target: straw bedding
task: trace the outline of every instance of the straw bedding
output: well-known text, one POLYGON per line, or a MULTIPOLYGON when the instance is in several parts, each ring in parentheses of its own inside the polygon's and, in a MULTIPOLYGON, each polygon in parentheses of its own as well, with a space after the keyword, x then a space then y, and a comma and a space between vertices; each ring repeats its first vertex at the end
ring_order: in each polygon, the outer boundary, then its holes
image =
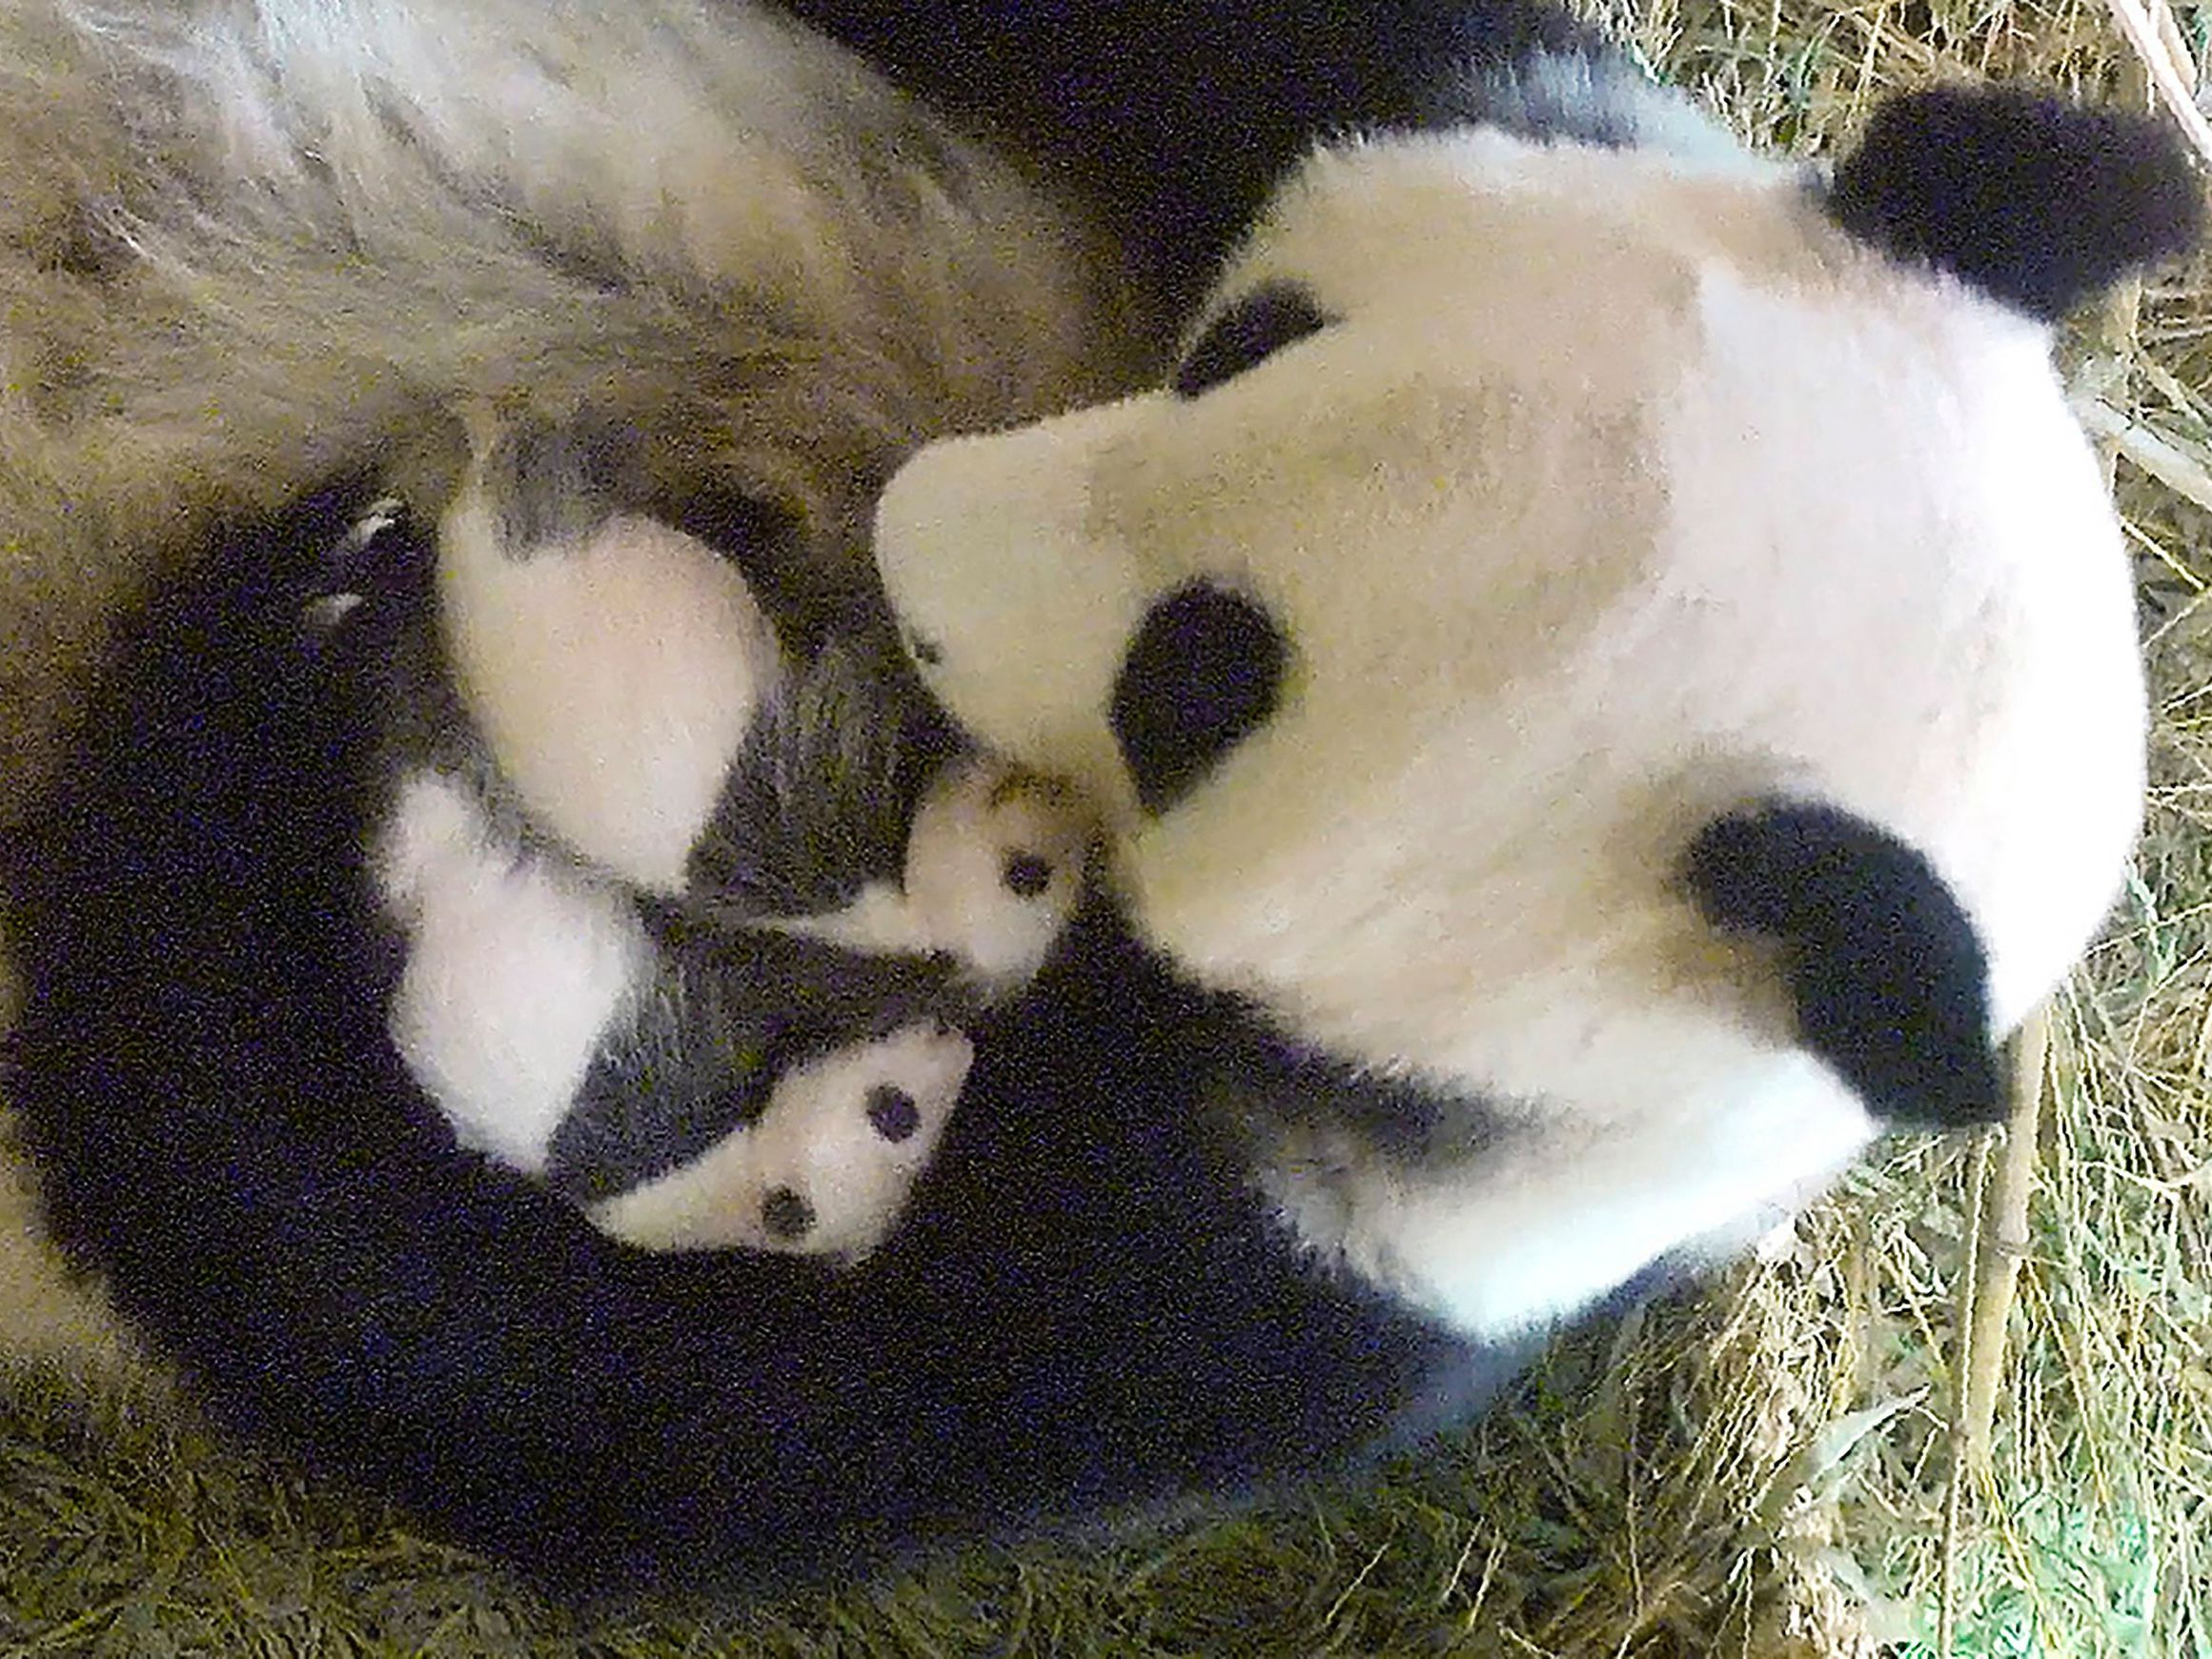
MULTIPOLYGON (((2212 267, 2123 298, 2076 332, 2067 355, 2087 422, 2108 445, 2138 562, 2157 720, 2147 827, 2133 879, 2103 940, 2051 1008, 2047 1042, 2023 1066, 2040 1104, 2037 1143, 1901 1149, 1805 1219, 1790 1244, 1696 1301, 1650 1308, 1623 1329, 1570 1344, 1484 1425, 1370 1486, 1088 1549, 979 1554, 883 1587, 730 1613, 675 1610, 598 1626, 538 1606, 481 1565, 416 1539, 394 1517, 224 1447, 138 1390, 91 1400, 33 1375, 0 1390, 0 1649, 42 1653, 494 1654, 1257 1653, 2113 1655, 2212 1652, 2212 267), (1990 1426, 1971 1424, 1978 1375, 1990 1426)), ((2091 99, 2141 101, 2195 84, 2212 9, 2121 14, 2074 0, 1875 0, 1846 5, 1653 0, 1607 14, 1653 63, 1755 140, 1808 153, 1851 132, 1880 91, 1956 72, 2034 78, 2091 99)), ((10 731, 34 730, 27 642, 60 661, 96 632, 96 605, 8 546, 10 731)), ((9 488, 34 489, 35 470, 9 467, 9 488)))

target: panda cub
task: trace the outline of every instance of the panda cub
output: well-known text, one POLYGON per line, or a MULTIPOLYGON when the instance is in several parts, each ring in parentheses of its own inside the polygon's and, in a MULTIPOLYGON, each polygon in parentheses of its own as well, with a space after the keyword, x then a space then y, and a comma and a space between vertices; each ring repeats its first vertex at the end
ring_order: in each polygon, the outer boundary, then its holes
POLYGON ((498 421, 475 416, 471 469, 431 535, 395 498, 378 499, 322 563, 302 616, 311 645, 375 701, 385 738, 375 770, 369 875, 398 946, 387 1027, 400 1057, 463 1143, 561 1192, 611 1236, 649 1249, 752 1248, 860 1260, 886 1238, 943 1133, 974 1055, 967 1025, 1027 983, 1075 908, 1090 836, 1071 798, 955 744, 885 636, 861 617, 804 650, 788 648, 737 563, 704 540, 624 502, 619 438, 584 422, 498 421))

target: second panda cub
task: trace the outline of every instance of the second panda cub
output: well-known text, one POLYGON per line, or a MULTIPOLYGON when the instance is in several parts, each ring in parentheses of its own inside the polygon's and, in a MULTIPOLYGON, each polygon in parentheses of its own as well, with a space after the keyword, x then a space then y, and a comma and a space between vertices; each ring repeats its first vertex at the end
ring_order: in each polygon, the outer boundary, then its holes
POLYGON ((1069 798, 957 744, 890 643, 861 621, 795 648, 770 619, 733 553, 627 499, 618 466, 583 429, 528 426, 477 434, 470 474, 430 537, 381 502, 328 565, 307 617, 321 648, 354 666, 386 733, 370 872, 401 947, 387 1025, 397 1051, 463 1143, 563 1192, 608 1234, 649 1249, 741 1247, 860 1259, 889 1235, 944 1128, 973 1057, 966 1025, 1031 978, 1078 903, 1093 832, 1069 798))

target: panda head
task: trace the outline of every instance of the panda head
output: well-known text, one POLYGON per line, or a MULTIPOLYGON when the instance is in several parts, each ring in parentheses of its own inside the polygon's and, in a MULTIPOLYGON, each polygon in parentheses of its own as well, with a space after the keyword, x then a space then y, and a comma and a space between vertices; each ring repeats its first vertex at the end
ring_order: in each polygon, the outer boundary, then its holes
POLYGON ((1323 146, 1289 177, 1221 276, 1168 385, 1106 407, 923 451, 894 477, 878 514, 878 561, 914 660, 954 717, 987 745, 1087 787, 1112 819, 1112 880, 1134 931, 1166 961, 1345 1067, 1613 1125, 1674 1103, 1726 1122, 1731 1101, 1796 1100, 1800 1164, 1831 1165, 1882 1123, 1959 1122, 1994 1109, 1992 1044, 2063 973, 2110 903, 2139 816, 2144 713, 2127 571, 2106 489, 2050 364, 2051 323, 2126 271, 2186 246, 2199 210, 2187 165, 2154 128, 2002 91, 1940 91, 1895 100, 1832 176, 1763 162, 1678 129, 1638 143, 1634 119, 1565 130, 1528 99, 1512 120, 1323 146))

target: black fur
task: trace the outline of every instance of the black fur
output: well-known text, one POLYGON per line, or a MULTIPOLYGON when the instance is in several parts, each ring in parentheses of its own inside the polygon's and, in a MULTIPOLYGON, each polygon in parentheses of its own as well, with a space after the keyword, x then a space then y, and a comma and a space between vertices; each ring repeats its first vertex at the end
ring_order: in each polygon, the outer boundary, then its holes
POLYGON ((1695 839, 1686 865, 1687 883, 1707 918, 1718 926, 1776 940, 1783 944, 1803 1042, 1850 1082, 1877 1121, 1898 1129, 1950 1129, 1999 1121, 2003 1111, 2001 1082, 1989 1026, 1985 958, 1971 921, 1927 859, 1880 828, 1831 805, 1771 800, 1715 819, 1695 839))
POLYGON ((903 1143, 911 1138, 920 1127, 920 1109, 910 1093, 890 1084, 881 1084, 870 1090, 866 1103, 866 1110, 871 1125, 882 1140, 893 1143, 903 1143))
POLYGON ((558 1190, 587 1203, 613 1197, 675 1169, 762 1115, 777 1081, 793 1068, 924 1016, 964 1021, 977 1011, 960 993, 949 965, 903 957, 862 955, 806 938, 748 929, 696 929, 679 924, 658 941, 659 969, 618 1033, 603 1041, 575 1103, 550 1142, 545 1175, 558 1190))
POLYGON ((1048 860, 1035 853, 1016 851, 1007 854, 1002 862, 1001 882, 1009 892, 1025 899, 1035 899, 1044 895, 1049 888, 1055 870, 1048 860))
POLYGON ((1106 925, 1089 918, 1034 1006, 981 1041, 968 1089, 904 1226, 862 1270, 744 1253, 652 1257, 605 1240, 556 1194, 459 1151, 385 1042, 381 1001, 392 969, 373 939, 359 844, 364 805, 346 789, 375 732, 299 649, 287 569, 343 532, 360 499, 334 496, 216 541, 199 578, 162 589, 134 620, 79 736, 73 771, 30 829, 14 933, 28 1001, 8 1050, 7 1090, 41 1166, 51 1224, 77 1262, 107 1270, 120 1305, 222 1419, 317 1470, 399 1502, 434 1529, 516 1563, 565 1596, 813 1576, 936 1545, 1313 1475, 1472 1409, 1529 1356, 1467 1346, 1307 1262, 1211 1151, 1188 1045, 1193 1005, 1106 925))
POLYGON ((957 739, 884 629, 862 628, 826 643, 781 677, 756 712, 708 825, 688 860, 689 890, 714 896, 712 908, 740 917, 808 915, 842 908, 870 881, 901 880, 915 812, 934 771, 957 753, 957 739))
POLYGON ((1243 1132, 1237 1154, 1251 1163, 1280 1161, 1286 1131, 1332 1130, 1381 1158, 1410 1165, 1449 1163, 1498 1144, 1509 1133, 1507 1119, 1488 1098, 1442 1087, 1417 1074, 1394 1074, 1351 1064, 1286 1037, 1265 1018, 1224 998, 1209 1027, 1209 1050, 1215 1057, 1213 1075, 1228 1119, 1243 1132))
POLYGON ((2202 233, 2203 186, 2168 124, 2146 116, 2077 108, 2019 88, 1947 86, 1894 96, 1880 106, 1854 152, 1837 168, 1828 197, 1830 212, 1846 230, 1906 259, 1941 269, 2033 316, 2056 322, 2126 273, 2186 253, 2202 233))
POLYGON ((594 534, 606 519, 624 510, 636 510, 646 493, 642 435, 625 423, 590 414, 558 420, 520 419, 502 428, 484 463, 484 489, 498 510, 498 536, 510 557, 525 558, 545 550, 569 546, 594 534))
POLYGON ((1177 396, 1193 397, 1238 375, 1278 351, 1327 327, 1329 320, 1307 289, 1295 282, 1268 283, 1235 300, 1207 326, 1178 367, 1170 385, 1177 396))
POLYGON ((1477 69, 1503 66, 1534 51, 1610 55, 1600 36, 1544 0, 1219 0, 1199 7, 1164 0, 785 0, 785 8, 856 51, 922 99, 984 123, 1099 203, 1173 306, 1189 305, 1284 174, 1319 140, 1356 131, 1432 127, 1468 118, 1477 69))
POLYGON ((1254 599, 1199 580, 1176 590, 1152 603, 1129 643, 1110 698, 1109 722, 1142 806, 1154 813, 1167 810, 1275 713, 1289 658, 1289 644, 1273 618, 1254 599))

